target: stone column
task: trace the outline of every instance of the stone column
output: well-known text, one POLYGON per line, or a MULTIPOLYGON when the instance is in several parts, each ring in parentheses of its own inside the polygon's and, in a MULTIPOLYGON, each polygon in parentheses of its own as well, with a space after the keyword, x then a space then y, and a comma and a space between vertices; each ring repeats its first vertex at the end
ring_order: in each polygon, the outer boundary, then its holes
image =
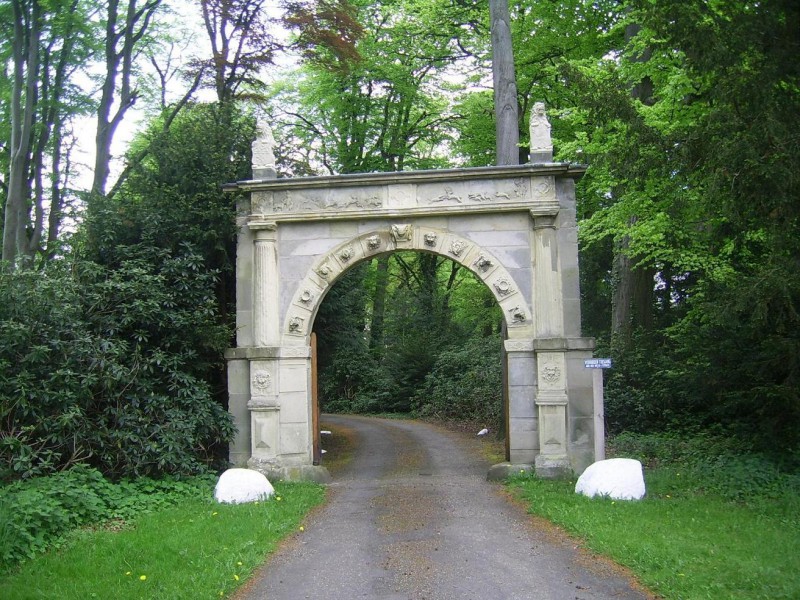
POLYGON ((278 346, 280 341, 279 310, 279 280, 277 248, 276 250, 277 224, 270 222, 253 223, 249 226, 255 230, 254 249, 253 320, 254 337, 253 341, 255 347, 278 346))
POLYGON ((556 476, 569 470, 567 439, 567 407, 568 403, 564 338, 564 321, 562 287, 555 222, 555 216, 534 216, 533 237, 533 288, 534 328, 536 341, 548 340, 559 341, 553 344, 537 345, 536 359, 537 367, 537 388, 536 403, 538 410, 539 439, 540 451, 536 458, 536 472, 543 476, 556 476))
POLYGON ((280 405, 278 396, 277 369, 279 338, 279 280, 277 247, 277 225, 273 222, 256 221, 249 224, 254 233, 253 262, 253 351, 250 357, 250 399, 248 406, 250 413, 251 457, 248 463, 250 467, 265 473, 270 473, 280 465, 280 405))

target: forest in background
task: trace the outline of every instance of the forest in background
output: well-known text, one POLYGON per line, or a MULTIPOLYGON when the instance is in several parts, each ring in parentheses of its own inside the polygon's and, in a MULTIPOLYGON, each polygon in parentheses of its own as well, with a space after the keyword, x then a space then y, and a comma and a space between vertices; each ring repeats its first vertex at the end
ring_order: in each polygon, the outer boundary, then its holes
MULTIPOLYGON (((200 32, 183 33, 166 0, 13 0, 0 6, 0 193, 3 233, 0 297, 0 479, 28 478, 86 462, 113 477, 195 472, 224 463, 233 427, 226 409, 223 350, 233 342, 234 197, 222 194, 219 184, 248 178, 256 116, 273 125, 280 176, 493 165, 495 135, 488 3, 478 0, 285 2, 281 10, 263 0, 201 0, 188 4, 203 24, 200 32), (146 108, 146 125, 129 146, 120 169, 112 169, 111 141, 132 107, 146 108), (88 189, 79 188, 75 148, 84 123, 91 122, 96 156, 88 189), (296 57, 290 66, 274 65, 287 52, 296 57), (276 40, 278 25, 291 34, 276 40)), ((547 103, 557 159, 589 166, 578 187, 583 332, 598 339, 598 354, 615 359, 607 375, 606 415, 609 432, 709 432, 796 469, 800 415, 800 201, 797 178, 800 167, 800 7, 790 0, 670 2, 666 0, 523 0, 509 4, 519 111, 520 161, 527 161, 527 118, 534 101, 547 103)), ((498 424, 500 417, 500 321, 489 292, 451 261, 422 253, 392 255, 355 267, 331 290, 318 316, 324 404, 329 410, 398 411, 498 424)))

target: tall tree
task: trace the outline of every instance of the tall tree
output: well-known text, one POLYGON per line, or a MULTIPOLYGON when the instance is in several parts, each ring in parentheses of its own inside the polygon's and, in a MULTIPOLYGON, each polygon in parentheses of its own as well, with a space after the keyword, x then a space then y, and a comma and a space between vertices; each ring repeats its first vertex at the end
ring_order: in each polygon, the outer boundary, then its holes
POLYGON ((18 0, 2 8, 8 11, 9 20, 3 19, 1 26, 8 35, 0 44, 0 52, 11 66, 11 72, 0 80, 2 103, 7 111, 9 127, 3 132, 1 146, 7 153, 2 175, 4 204, 3 257, 11 266, 19 258, 30 262, 37 252, 53 254, 63 214, 67 181, 70 174, 70 149, 72 142, 69 126, 72 119, 86 112, 88 105, 86 97, 70 80, 89 58, 94 44, 93 27, 88 17, 89 6, 78 0, 61 0, 55 3, 42 4, 37 0, 18 0))
POLYGON ((137 101, 139 92, 134 84, 135 61, 154 19, 156 12, 161 5, 161 0, 146 0, 140 3, 136 0, 108 0, 103 16, 105 29, 104 42, 104 70, 101 95, 97 109, 97 125, 95 141, 95 161, 93 182, 91 190, 94 195, 101 195, 105 193, 110 171, 111 155, 111 146, 116 130, 128 111, 137 101))

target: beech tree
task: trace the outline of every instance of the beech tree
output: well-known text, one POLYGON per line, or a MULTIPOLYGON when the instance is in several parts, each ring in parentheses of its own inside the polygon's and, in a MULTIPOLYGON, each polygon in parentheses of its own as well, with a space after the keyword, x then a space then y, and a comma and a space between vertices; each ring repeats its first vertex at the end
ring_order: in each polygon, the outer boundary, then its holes
POLYGON ((0 19, 0 26, 6 34, 0 42, 0 52, 12 69, 0 79, 0 103, 7 115, 8 128, 3 133, 0 143, 0 153, 5 155, 1 179, 4 211, 2 259, 13 268, 18 258, 30 263, 38 251, 51 256, 57 245, 71 165, 70 150, 75 138, 68 128, 72 119, 88 110, 87 96, 78 89, 71 80, 91 54, 94 42, 87 4, 76 0, 67 0, 45 5, 36 0, 17 0, 0 8, 9 19, 0 19))

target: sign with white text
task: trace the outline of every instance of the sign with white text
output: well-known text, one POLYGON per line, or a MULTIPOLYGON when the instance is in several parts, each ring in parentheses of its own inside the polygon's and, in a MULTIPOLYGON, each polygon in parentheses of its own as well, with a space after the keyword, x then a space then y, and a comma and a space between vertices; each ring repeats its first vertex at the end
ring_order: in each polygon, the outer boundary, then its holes
POLYGON ((585 368, 603 369, 607 369, 612 367, 612 359, 608 358, 596 358, 594 359, 588 359, 584 361, 585 368))

